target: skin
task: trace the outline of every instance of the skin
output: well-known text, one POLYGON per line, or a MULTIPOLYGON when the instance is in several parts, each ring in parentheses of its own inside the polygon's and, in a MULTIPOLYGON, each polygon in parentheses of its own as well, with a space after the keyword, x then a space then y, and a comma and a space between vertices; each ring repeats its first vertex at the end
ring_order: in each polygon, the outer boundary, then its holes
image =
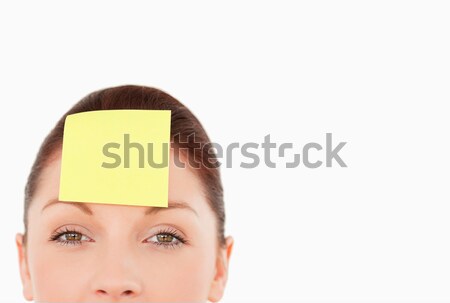
POLYGON ((179 168, 174 165, 172 149, 169 167, 169 208, 163 208, 109 204, 57 202, 47 205, 58 198, 61 151, 55 152, 55 158, 42 172, 41 179, 29 210, 27 243, 23 242, 23 233, 16 234, 16 241, 24 298, 38 302, 207 302, 217 302, 222 298, 227 280, 229 260, 233 245, 233 238, 227 237, 225 247, 219 247, 216 232, 216 218, 202 192, 202 184, 191 168, 179 168), (163 235, 167 230, 175 232, 189 242, 183 244, 173 237, 163 235), (67 244, 48 239, 58 232, 62 233, 57 240, 70 242, 67 244), (76 234, 67 231, 75 230, 76 234))

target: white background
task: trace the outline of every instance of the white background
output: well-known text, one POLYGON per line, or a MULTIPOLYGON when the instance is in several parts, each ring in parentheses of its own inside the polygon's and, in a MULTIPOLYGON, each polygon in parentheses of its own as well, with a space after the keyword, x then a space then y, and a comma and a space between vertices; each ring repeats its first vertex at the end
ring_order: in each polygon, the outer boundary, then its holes
MULTIPOLYGON (((223 302, 450 302, 450 236, 449 153, 450 3, 435 1, 232 1, 217 2, 173 1, 158 4, 146 2, 79 1, 75 3, 39 1, 0 3, 1 159, 0 181, 2 190, 0 280, 1 302, 23 302, 14 237, 16 232, 22 231, 23 190, 32 163, 41 142, 62 114, 86 94, 98 89, 125 84, 140 84, 160 88, 186 104, 202 122, 213 141, 225 145, 232 142, 261 142, 268 133, 276 143, 292 142, 297 153, 308 141, 324 144, 327 131, 333 133, 333 142, 347 141, 340 154, 349 168, 284 168, 285 159, 278 159, 276 170, 261 165, 255 169, 240 169, 239 163, 246 160, 235 153, 234 168, 222 168, 227 214, 226 232, 235 238, 228 285, 223 302)), ((324 155, 317 151, 317 160, 324 155)))

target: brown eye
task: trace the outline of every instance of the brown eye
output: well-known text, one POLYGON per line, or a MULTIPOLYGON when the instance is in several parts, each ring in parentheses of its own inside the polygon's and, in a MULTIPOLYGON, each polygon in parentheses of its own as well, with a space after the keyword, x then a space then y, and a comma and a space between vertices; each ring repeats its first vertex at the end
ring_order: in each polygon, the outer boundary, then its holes
POLYGON ((171 243, 174 239, 175 238, 171 235, 167 234, 158 234, 157 237, 158 242, 171 243))
POLYGON ((60 232, 54 235, 49 240, 54 241, 61 244, 71 244, 78 245, 83 243, 81 242, 87 242, 92 241, 92 239, 82 233, 76 231, 66 230, 67 231, 60 232))
POLYGON ((185 241, 181 236, 175 234, 175 232, 159 232, 159 233, 147 239, 146 242, 149 242, 154 244, 155 245, 161 246, 167 248, 174 248, 186 243, 186 239, 185 241))
POLYGON ((68 241, 81 241, 82 237, 82 235, 78 233, 66 233, 65 236, 65 240, 68 241))

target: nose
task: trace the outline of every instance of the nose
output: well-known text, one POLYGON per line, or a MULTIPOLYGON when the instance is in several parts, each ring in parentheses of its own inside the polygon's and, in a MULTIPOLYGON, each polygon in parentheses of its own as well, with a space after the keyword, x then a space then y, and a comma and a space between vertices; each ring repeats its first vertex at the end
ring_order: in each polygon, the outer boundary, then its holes
POLYGON ((95 266, 90 277, 91 294, 99 301, 104 302, 129 302, 130 300, 140 298, 143 290, 143 286, 139 271, 139 265, 136 256, 133 255, 132 251, 114 247, 107 252, 103 251, 96 260, 95 266))
POLYGON ((138 286, 129 282, 123 281, 117 281, 117 283, 110 283, 112 282, 106 283, 102 286, 97 287, 95 291, 96 297, 100 299, 106 299, 112 301, 122 300, 126 300, 131 299, 137 297, 140 292, 138 286))

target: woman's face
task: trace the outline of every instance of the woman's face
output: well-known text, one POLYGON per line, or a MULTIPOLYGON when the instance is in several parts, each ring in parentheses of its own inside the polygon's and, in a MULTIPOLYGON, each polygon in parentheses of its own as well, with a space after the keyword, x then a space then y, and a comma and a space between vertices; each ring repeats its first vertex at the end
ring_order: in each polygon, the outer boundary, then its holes
POLYGON ((232 239, 227 237, 227 247, 219 249, 216 231, 216 218, 202 193, 201 184, 191 167, 181 168, 174 165, 172 149, 169 170, 169 208, 163 208, 107 204, 58 202, 61 155, 59 150, 56 158, 42 171, 41 180, 29 209, 27 245, 23 245, 22 233, 16 236, 24 295, 27 300, 50 302, 194 302, 217 301, 222 297, 227 278, 228 262, 232 247, 232 239))

